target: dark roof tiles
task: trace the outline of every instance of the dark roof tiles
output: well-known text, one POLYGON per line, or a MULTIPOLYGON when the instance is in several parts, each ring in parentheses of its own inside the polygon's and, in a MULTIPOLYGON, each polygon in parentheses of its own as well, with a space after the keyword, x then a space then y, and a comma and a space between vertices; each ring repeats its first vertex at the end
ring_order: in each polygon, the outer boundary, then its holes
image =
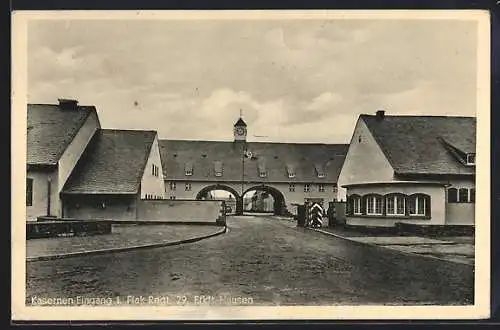
POLYGON ((95 106, 79 106, 74 109, 61 109, 59 105, 41 104, 28 104, 27 115, 27 165, 48 165, 55 166, 66 149, 87 119, 90 113, 96 112, 95 106))
POLYGON ((416 116, 386 116, 382 118, 370 115, 361 115, 360 117, 366 124, 372 134, 391 164, 396 174, 442 174, 451 175, 474 174, 476 168, 464 164, 443 145, 443 140, 464 153, 475 153, 476 135, 476 117, 416 116))
POLYGON ((102 194, 125 193, 133 194, 138 192, 140 183, 144 172, 146 163, 149 156, 152 145, 156 136, 156 131, 130 130, 123 130, 101 129, 95 133, 95 134, 67 182, 62 193, 89 193, 102 194))
POLYGON ((197 141, 183 140, 160 140, 160 150, 164 174, 167 180, 234 181, 241 181, 244 170, 244 181, 273 182, 336 182, 347 151, 347 144, 308 144, 253 142, 197 141), (326 174, 325 178, 318 178, 315 169, 315 164, 321 164, 326 174), (222 162, 223 172, 222 178, 215 176, 215 169, 217 162, 222 162), (185 176, 185 165, 188 163, 193 165, 193 176, 185 176), (267 176, 262 178, 259 174, 259 164, 266 167, 267 176), (288 177, 287 166, 292 167, 295 172, 295 178, 288 177), (244 147, 252 153, 251 158, 243 157, 244 147))

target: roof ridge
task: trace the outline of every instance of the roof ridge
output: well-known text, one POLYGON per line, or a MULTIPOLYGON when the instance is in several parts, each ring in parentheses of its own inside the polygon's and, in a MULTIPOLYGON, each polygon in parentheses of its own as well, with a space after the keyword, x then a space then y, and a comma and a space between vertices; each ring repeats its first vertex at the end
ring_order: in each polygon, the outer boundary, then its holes
MULTIPOLYGON (((416 118, 420 117, 425 118, 462 118, 477 119, 477 116, 467 116, 441 115, 409 115, 399 114, 393 115, 389 114, 385 114, 384 117, 409 117, 416 118)), ((367 114, 363 113, 359 115, 361 116, 372 117, 376 118, 377 116, 373 114, 367 114)))
MULTIPOLYGON (((346 146, 350 144, 348 143, 326 143, 304 142, 277 142, 271 141, 267 142, 259 141, 248 141, 245 143, 250 144, 271 144, 294 145, 313 145, 336 146, 346 146)), ((160 142, 164 141, 173 142, 192 142, 221 143, 225 143, 232 144, 235 142, 233 141, 211 140, 198 140, 178 139, 159 139, 160 142)))
POLYGON ((104 128, 99 129, 102 131, 117 132, 148 132, 157 133, 157 131, 156 130, 152 130, 134 129, 124 129, 104 128))

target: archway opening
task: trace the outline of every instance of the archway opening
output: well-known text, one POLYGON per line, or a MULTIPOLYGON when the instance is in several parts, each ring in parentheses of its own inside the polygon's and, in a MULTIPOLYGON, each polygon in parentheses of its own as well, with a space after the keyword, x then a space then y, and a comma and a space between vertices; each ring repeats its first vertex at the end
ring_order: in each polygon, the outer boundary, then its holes
POLYGON ((204 188, 197 194, 196 199, 199 200, 224 200, 226 207, 226 214, 231 215, 237 214, 241 214, 243 209, 242 205, 241 198, 237 192, 233 189, 227 186, 221 185, 213 185, 204 188))
POLYGON ((252 187, 246 190, 243 195, 243 209, 244 213, 250 214, 261 213, 267 213, 277 215, 282 215, 286 213, 286 208, 285 199, 282 193, 278 190, 268 186, 263 185, 252 187))

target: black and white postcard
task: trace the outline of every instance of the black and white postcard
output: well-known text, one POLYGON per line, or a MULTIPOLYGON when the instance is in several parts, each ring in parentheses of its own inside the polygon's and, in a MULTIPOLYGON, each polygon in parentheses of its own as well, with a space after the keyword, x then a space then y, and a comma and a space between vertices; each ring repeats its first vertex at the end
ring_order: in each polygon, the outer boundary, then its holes
POLYGON ((104 11, 14 12, 12 23, 13 98, 12 211, 12 314, 14 320, 258 320, 327 319, 472 319, 489 317, 490 291, 490 79, 489 14, 481 11, 287 11, 104 11))

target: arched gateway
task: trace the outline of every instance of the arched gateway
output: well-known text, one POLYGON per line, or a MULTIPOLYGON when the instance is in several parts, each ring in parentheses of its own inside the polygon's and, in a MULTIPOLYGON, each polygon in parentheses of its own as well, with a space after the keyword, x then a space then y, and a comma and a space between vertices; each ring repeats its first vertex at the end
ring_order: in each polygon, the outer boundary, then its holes
POLYGON ((273 187, 265 185, 258 185, 247 189, 243 194, 242 199, 248 192, 253 191, 261 191, 265 192, 269 194, 273 197, 274 201, 273 210, 275 215, 282 215, 286 213, 286 208, 285 199, 283 193, 279 190, 273 187))
POLYGON ((237 191, 229 186, 221 184, 213 184, 215 185, 210 185, 200 190, 196 196, 196 200, 201 200, 205 198, 210 191, 218 190, 222 190, 226 191, 230 193, 235 197, 236 203, 236 214, 240 215, 243 214, 243 199, 237 191))

